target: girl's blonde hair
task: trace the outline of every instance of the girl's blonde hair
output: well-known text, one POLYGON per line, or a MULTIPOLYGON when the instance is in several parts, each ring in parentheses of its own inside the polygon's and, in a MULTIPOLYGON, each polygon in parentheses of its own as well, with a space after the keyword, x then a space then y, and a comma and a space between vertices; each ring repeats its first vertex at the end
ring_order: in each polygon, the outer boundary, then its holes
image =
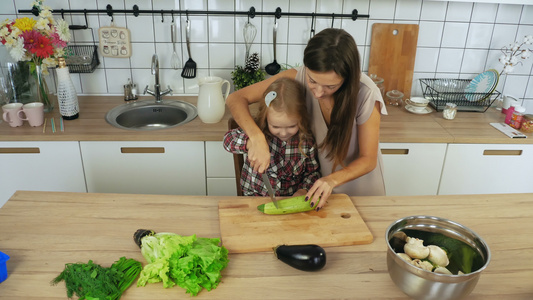
POLYGON ((309 125, 309 119, 305 99, 305 94, 304 87, 300 83, 293 79, 289 78, 279 78, 270 85, 265 91, 263 95, 263 100, 259 102, 259 110, 255 118, 256 123, 265 135, 271 135, 268 129, 268 123, 267 119, 268 109, 271 108, 278 112, 284 112, 288 115, 297 119, 298 121, 300 146, 304 140, 312 136, 309 125), (265 102, 265 97, 272 91, 276 93, 275 99, 270 102, 268 107, 265 102))

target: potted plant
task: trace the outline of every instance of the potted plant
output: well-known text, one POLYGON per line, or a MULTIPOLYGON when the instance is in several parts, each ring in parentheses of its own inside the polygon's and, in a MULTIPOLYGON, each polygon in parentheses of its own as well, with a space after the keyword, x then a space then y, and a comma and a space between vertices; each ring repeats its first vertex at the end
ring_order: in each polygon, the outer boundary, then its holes
POLYGON ((231 74, 235 89, 238 90, 245 87, 265 79, 265 72, 258 67, 260 66, 258 53, 254 53, 247 58, 246 63, 244 67, 237 65, 234 70, 231 74))

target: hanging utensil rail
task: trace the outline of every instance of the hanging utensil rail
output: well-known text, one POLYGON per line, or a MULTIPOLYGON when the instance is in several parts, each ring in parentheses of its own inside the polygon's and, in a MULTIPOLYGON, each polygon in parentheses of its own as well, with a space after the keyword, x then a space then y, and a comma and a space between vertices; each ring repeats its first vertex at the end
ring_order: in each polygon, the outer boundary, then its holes
MULTIPOLYGON (((359 14, 357 9, 352 10, 351 14, 318 13, 281 12, 283 11, 279 7, 273 12, 257 12, 253 6, 247 11, 216 11, 194 10, 147 10, 139 9, 138 5, 133 5, 133 9, 113 9, 109 3, 105 9, 52 9, 53 13, 70 14, 106 14, 112 18, 114 13, 132 14, 136 17, 142 14, 161 14, 162 16, 165 14, 171 15, 176 14, 203 15, 245 15, 253 18, 256 16, 276 16, 278 19, 282 16, 309 17, 336 18, 351 18, 354 22, 358 18, 369 18, 369 14, 359 14)), ((31 13, 36 16, 39 14, 38 9, 35 7, 31 9, 18 10, 18 14, 31 13)))

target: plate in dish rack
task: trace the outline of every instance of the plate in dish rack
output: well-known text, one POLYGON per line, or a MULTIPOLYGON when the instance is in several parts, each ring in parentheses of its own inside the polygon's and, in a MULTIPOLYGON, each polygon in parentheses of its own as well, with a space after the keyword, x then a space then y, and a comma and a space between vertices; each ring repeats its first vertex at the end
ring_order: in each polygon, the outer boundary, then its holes
POLYGON ((498 83, 499 77, 499 72, 493 69, 491 69, 476 76, 465 89, 465 96, 467 100, 472 102, 479 101, 486 99, 495 89, 498 83))

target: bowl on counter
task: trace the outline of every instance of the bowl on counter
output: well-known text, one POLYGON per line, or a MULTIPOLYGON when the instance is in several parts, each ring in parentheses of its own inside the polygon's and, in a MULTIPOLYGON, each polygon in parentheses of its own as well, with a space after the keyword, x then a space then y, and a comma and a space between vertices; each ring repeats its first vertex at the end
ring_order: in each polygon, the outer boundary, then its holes
POLYGON ((483 270, 488 266, 491 257, 489 248, 482 238, 473 231, 462 225, 447 219, 431 216, 410 216, 395 221, 388 227, 385 237, 388 245, 387 254, 387 265, 389 274, 393 282, 406 294, 414 299, 436 299, 441 300, 465 298, 475 287, 483 270), (449 259, 449 264, 446 268, 453 274, 449 275, 424 270, 403 259, 398 253, 402 253, 405 236, 413 237, 424 240, 424 246, 435 245, 446 249, 449 259))

